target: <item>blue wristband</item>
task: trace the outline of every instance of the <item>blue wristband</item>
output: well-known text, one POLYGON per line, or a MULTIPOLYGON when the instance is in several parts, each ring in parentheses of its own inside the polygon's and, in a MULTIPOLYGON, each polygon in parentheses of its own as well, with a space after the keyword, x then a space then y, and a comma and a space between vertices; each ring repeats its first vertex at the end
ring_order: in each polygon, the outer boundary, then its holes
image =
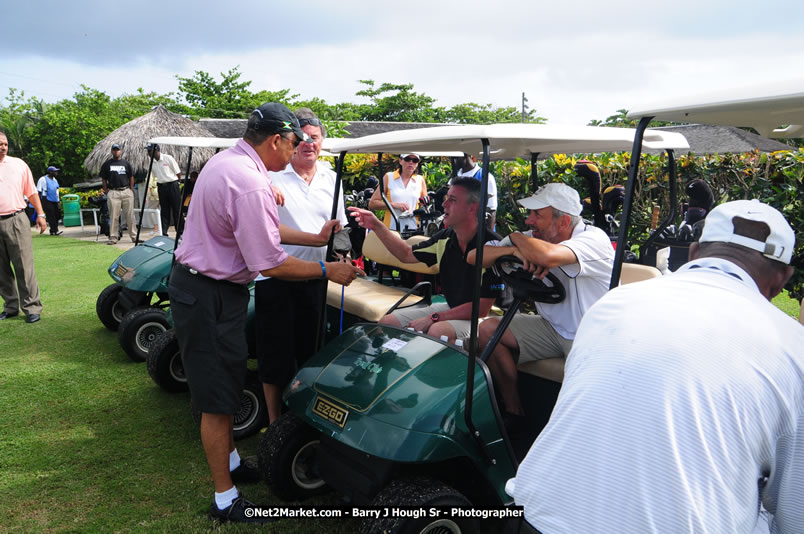
POLYGON ((319 260, 319 263, 321 267, 322 271, 322 273, 321 278, 324 279, 326 278, 326 269, 325 264, 324 262, 319 260))

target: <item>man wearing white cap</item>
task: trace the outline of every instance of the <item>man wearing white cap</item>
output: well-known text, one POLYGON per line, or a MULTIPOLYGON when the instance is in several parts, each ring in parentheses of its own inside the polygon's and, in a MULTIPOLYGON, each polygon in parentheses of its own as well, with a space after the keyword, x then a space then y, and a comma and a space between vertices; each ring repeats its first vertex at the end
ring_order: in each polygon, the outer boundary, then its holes
MULTIPOLYGON (((522 206, 530 210, 526 223, 532 230, 524 233, 515 232, 506 238, 498 247, 486 246, 484 250, 484 266, 491 266, 497 258, 505 255, 516 254, 535 267, 539 276, 545 276, 548 271, 556 276, 566 289, 566 298, 558 304, 536 303, 538 315, 516 315, 489 359, 488 364, 503 399, 508 427, 524 425, 524 414, 517 389, 517 362, 553 358, 565 358, 571 348, 577 327, 584 312, 608 290, 614 256, 614 251, 609 238, 602 230, 583 222, 580 216, 582 209, 579 193, 564 183, 551 183, 543 186, 532 196, 518 201, 522 206)), ((499 319, 489 319, 480 324, 479 341, 482 347, 487 344, 497 327, 499 319)))
POLYGON ((757 201, 741 200, 722 204, 708 214, 700 241, 690 246, 690 261, 672 275, 616 288, 601 299, 584 315, 567 362, 562 390, 549 422, 532 447, 507 489, 524 508, 528 528, 547 534, 583 532, 671 533, 678 534, 705 532, 739 534, 759 532, 801 533, 804 519, 804 328, 770 303, 794 272, 790 264, 796 235, 779 211, 757 201))

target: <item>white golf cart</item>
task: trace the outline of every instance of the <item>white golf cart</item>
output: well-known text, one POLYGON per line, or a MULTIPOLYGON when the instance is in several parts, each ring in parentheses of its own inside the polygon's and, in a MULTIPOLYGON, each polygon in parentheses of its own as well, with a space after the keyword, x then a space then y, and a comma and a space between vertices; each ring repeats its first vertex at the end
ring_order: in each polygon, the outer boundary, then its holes
MULTIPOLYGON (((635 181, 638 171, 640 149, 648 124, 653 120, 711 124, 754 128, 760 135, 779 139, 804 137, 804 79, 736 89, 726 92, 683 98, 674 101, 640 106, 628 113, 628 118, 640 120, 634 140, 631 165, 623 212, 621 239, 625 233, 631 213, 635 181)), ((798 319, 804 325, 804 299, 798 319)), ((615 269, 619 268, 622 258, 617 255, 615 269)))

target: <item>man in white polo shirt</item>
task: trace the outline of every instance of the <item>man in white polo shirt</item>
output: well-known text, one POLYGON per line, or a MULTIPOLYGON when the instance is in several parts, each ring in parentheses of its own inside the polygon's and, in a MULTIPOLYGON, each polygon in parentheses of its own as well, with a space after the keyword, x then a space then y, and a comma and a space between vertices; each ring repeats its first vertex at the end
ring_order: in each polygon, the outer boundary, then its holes
MULTIPOLYGON (((514 232, 497 246, 486 246, 484 250, 484 266, 491 266, 498 257, 513 254, 518 255, 536 268, 537 274, 543 277, 549 272, 555 275, 566 289, 566 298, 558 304, 536 303, 539 315, 516 315, 487 362, 502 396, 509 429, 514 430, 525 423, 524 414, 517 389, 517 362, 553 358, 565 358, 571 347, 579 323, 586 310, 608 291, 615 252, 608 237, 601 229, 585 224, 580 216, 582 209, 579 193, 564 183, 551 183, 543 186, 532 196, 518 201, 531 212, 525 222, 532 230, 524 233, 514 232)), ((479 327, 479 342, 484 348, 498 326, 499 319, 487 319, 479 327)))
POLYGON ((172 218, 177 230, 180 215, 181 197, 179 182, 181 175, 180 169, 175 159, 168 154, 162 154, 158 144, 148 144, 146 148, 149 156, 153 155, 152 175, 156 178, 159 200, 162 231, 164 236, 168 236, 168 228, 172 218))
MULTIPOLYGON (((316 350, 314 333, 323 305, 324 280, 289 281, 259 276, 255 287, 256 347, 260 373, 271 423, 278 418, 282 407, 282 392, 299 368, 316 350)), ((278 189, 283 202, 278 208, 280 223, 288 227, 305 232, 318 233, 325 222, 330 221, 336 175, 328 166, 318 161, 323 141, 326 136, 326 127, 309 108, 300 108, 295 113, 302 130, 309 137, 296 148, 290 163, 284 170, 269 173, 274 192, 278 189)), ((325 261, 326 247, 282 245, 286 253, 299 259, 316 262, 325 261)), ((342 189, 338 193, 337 218, 343 227, 347 226, 342 189)))
POLYGON ((648 533, 804 533, 804 327, 770 303, 791 276, 795 234, 780 212, 757 201, 740 200, 721 204, 708 214, 700 241, 690 246, 690 261, 672 275, 620 287, 601 298, 584 316, 567 361, 563 386, 550 420, 533 445, 507 490, 524 509, 526 522, 544 534, 592 532, 648 533))

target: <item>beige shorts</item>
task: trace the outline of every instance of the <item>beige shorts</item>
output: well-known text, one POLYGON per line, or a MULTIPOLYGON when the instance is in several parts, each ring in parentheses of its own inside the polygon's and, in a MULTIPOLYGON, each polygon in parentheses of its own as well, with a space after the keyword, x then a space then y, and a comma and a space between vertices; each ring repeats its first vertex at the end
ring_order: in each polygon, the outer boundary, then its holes
POLYGON ((573 341, 562 337, 543 317, 536 315, 520 315, 515 316, 509 325, 509 329, 516 339, 519 346, 519 354, 518 363, 521 364, 529 361, 553 358, 566 358, 572 346, 573 341))
MULTIPOLYGON (((442 312, 450 309, 449 305, 444 302, 439 302, 430 305, 430 306, 419 304, 401 309, 396 310, 391 314, 399 321, 402 326, 406 328, 410 322, 437 312, 442 312)), ((452 326, 456 333, 456 339, 467 339, 470 335, 471 321, 467 320, 449 320, 445 321, 452 326)))

